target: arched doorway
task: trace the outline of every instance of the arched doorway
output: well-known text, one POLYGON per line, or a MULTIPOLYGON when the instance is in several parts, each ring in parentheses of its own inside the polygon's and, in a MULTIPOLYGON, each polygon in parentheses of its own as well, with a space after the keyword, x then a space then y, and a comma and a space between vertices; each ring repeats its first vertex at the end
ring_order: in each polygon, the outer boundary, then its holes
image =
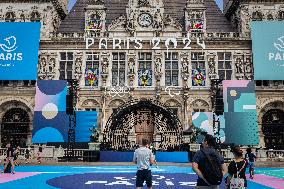
POLYGON ((109 150, 113 149, 118 150, 126 150, 133 149, 137 144, 141 144, 141 141, 144 137, 154 144, 156 148, 165 150, 169 149, 173 149, 178 150, 178 149, 182 143, 182 126, 176 114, 173 113, 171 109, 166 106, 159 101, 147 99, 140 100, 133 100, 124 104, 117 109, 117 111, 112 114, 107 123, 103 132, 103 144, 105 149, 109 150))
POLYGON ((12 146, 16 147, 17 146, 25 146, 26 144, 27 138, 29 134, 30 119, 28 113, 24 110, 20 108, 11 108, 5 112, 3 118, 2 117, 1 132, 1 143, 3 148, 8 143, 6 142, 11 142, 12 146))
POLYGON ((284 113, 282 110, 276 109, 271 109, 265 113, 262 119, 262 131, 264 135, 264 141, 267 149, 284 149, 284 113))

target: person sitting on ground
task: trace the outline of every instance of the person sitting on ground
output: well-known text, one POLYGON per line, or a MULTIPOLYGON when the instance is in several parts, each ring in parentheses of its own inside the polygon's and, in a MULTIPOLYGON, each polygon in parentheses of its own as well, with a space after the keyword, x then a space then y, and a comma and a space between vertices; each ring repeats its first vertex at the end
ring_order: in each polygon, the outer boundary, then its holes
POLYGON ((254 163, 256 159, 256 158, 255 154, 252 153, 252 149, 251 148, 247 148, 246 152, 247 150, 247 152, 245 156, 246 160, 247 158, 248 168, 249 166, 250 179, 253 179, 254 177, 254 167, 255 167, 254 163))
POLYGON ((212 136, 208 134, 206 134, 202 144, 203 148, 202 150, 197 151, 193 158, 193 162, 192 167, 194 172, 198 175, 197 184, 196 188, 199 189, 219 189, 219 185, 221 184, 223 176, 226 172, 226 167, 224 163, 224 159, 214 148, 216 145, 216 139, 212 136))
POLYGON ((241 147, 233 147, 232 151, 234 156, 234 157, 233 161, 231 161, 228 167, 228 171, 229 175, 226 179, 226 187, 224 187, 228 189, 231 188, 246 188, 247 186, 247 182, 245 174, 247 165, 247 161, 242 157, 243 155, 243 151, 239 148, 241 147))
POLYGON ((143 186, 144 181, 146 181, 146 182, 148 189, 152 189, 152 175, 150 167, 150 164, 154 164, 156 163, 153 157, 153 155, 151 151, 148 147, 149 144, 147 139, 142 139, 142 146, 139 148, 135 150, 133 160, 134 163, 137 164, 137 170, 138 168, 136 175, 136 189, 141 189, 143 186))

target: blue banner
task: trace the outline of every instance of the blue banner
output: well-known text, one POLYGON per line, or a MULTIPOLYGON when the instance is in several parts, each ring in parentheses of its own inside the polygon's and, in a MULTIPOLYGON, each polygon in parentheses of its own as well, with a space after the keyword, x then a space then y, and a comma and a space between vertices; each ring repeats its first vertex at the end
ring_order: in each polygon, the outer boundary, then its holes
POLYGON ((0 80, 37 80, 37 70, 38 56, 40 37, 40 22, 26 23, 22 22, 20 23, 4 22, 0 24, 0 80))
POLYGON ((280 21, 263 21, 259 22, 251 22, 252 34, 252 47, 253 51, 254 79, 257 80, 284 80, 284 22, 280 21))

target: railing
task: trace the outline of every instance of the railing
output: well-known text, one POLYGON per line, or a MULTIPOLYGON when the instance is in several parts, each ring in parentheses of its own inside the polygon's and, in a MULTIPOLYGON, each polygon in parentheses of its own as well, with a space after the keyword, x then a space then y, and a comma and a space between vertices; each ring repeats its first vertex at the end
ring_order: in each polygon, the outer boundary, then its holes
MULTIPOLYGON (((217 40, 224 39, 236 39, 240 37, 239 33, 235 32, 219 32, 201 33, 191 33, 183 32, 182 35, 184 37, 196 38, 215 39, 219 39, 217 40)), ((52 39, 59 39, 57 40, 66 39, 84 39, 87 37, 92 37, 85 33, 54 33, 52 37, 52 39)), ((109 33, 105 33, 102 37, 107 37, 109 33)))
MULTIPOLYGON (((257 161, 284 161, 284 150, 270 150, 258 149, 257 151, 253 150, 257 157, 257 161)), ((67 157, 67 149, 60 148, 56 148, 48 146, 43 148, 42 158, 45 159, 50 159, 57 160, 58 158, 62 158, 67 157)), ((92 151, 88 149, 75 149, 74 152, 74 157, 80 161, 87 161, 91 159, 98 159, 99 155, 99 151, 92 151)), ((221 155, 227 160, 231 159, 234 157, 232 153, 229 149, 222 149, 221 151, 221 155)), ((30 153, 31 157, 37 157, 38 147, 36 147, 30 149, 30 153)), ((0 148, 0 159, 4 159, 6 155, 6 149, 4 148, 0 148)), ((20 153, 19 159, 24 159, 25 152, 26 148, 21 148, 20 153)), ((245 155, 245 149, 243 149, 244 153, 245 155)), ((194 147, 194 149, 197 148, 198 147, 194 147)))

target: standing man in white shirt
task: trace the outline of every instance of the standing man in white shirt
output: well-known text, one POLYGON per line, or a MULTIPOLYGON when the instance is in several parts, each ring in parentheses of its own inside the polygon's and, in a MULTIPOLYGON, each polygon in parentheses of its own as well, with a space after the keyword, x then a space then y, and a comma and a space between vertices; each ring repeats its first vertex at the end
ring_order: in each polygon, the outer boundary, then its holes
POLYGON ((156 163, 153 157, 153 155, 151 151, 147 146, 149 145, 149 143, 147 139, 142 139, 142 146, 139 148, 135 150, 133 160, 134 163, 137 164, 137 170, 138 168, 136 175, 136 189, 141 189, 143 186, 144 181, 146 181, 146 182, 148 189, 152 189, 152 175, 150 167, 150 164, 154 164, 156 163))

